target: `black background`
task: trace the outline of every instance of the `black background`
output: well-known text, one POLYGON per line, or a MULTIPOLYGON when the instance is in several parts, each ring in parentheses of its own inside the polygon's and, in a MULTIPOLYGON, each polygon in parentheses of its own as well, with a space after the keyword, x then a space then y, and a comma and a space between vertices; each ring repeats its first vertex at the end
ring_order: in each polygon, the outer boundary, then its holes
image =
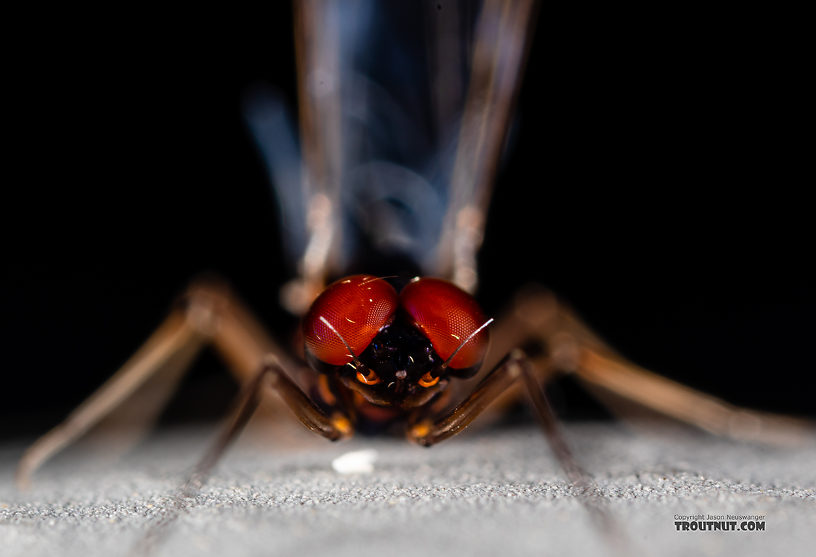
MULTIPOLYGON (((803 190, 813 181, 802 176, 805 158, 803 77, 796 59, 797 42, 760 13, 695 11, 560 11, 542 8, 521 95, 514 141, 498 179, 481 261, 483 305, 492 314, 525 282, 540 281, 554 289, 619 350, 639 363, 738 404, 814 416, 812 344, 816 283, 812 270, 812 210, 803 190)), ((3 254, 0 281, 0 345, 3 351, 0 432, 5 437, 38 433, 62 417, 107 377, 140 345, 188 282, 203 271, 224 275, 276 333, 284 335, 293 323, 277 306, 277 290, 290 272, 282 263, 274 205, 262 166, 241 120, 240 97, 252 84, 267 83, 281 88, 295 106, 291 10, 283 5, 264 12, 53 14, 24 22, 7 75, 6 134, 15 145, 8 150, 2 202, 3 254)), ((217 359, 204 356, 174 407, 180 416, 219 412, 228 398, 230 382, 217 359)), ((559 404, 567 412, 588 402, 569 392, 559 404)))

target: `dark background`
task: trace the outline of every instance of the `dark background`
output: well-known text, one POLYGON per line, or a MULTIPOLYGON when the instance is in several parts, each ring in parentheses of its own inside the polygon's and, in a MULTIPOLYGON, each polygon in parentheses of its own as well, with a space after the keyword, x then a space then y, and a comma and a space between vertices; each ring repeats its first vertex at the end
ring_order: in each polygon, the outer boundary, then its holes
MULTIPOLYGON (((541 12, 520 101, 514 140, 498 179, 481 261, 483 305, 492 314, 524 283, 537 280, 553 288, 617 348, 638 363, 739 404, 813 416, 812 314, 816 308, 816 282, 812 270, 812 203, 804 200, 805 141, 801 139, 805 95, 795 40, 760 13, 677 11, 556 11, 546 6, 541 12)), ((265 12, 56 14, 26 22, 7 71, 6 135, 15 144, 8 152, 3 191, 0 293, 0 346, 3 352, 0 394, 0 435, 6 438, 37 433, 58 421, 127 359, 165 315, 170 304, 192 278, 205 271, 224 275, 274 331, 284 335, 293 323, 277 306, 277 290, 290 272, 282 263, 274 205, 262 166, 241 120, 240 97, 252 84, 267 83, 281 88, 295 106, 291 10, 286 5, 265 12)), ((172 408, 177 417, 220 412, 232 385, 216 358, 204 356, 172 408)), ((560 409, 571 416, 589 410, 588 401, 568 388, 558 395, 560 409)))

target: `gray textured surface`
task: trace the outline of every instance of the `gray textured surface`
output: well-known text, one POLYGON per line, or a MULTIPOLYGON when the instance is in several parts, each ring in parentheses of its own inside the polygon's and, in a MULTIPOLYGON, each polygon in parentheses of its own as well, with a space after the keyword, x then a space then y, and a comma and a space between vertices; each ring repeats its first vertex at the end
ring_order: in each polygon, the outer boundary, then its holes
MULTIPOLYGON (((397 440, 358 440, 333 445, 313 438, 259 442, 259 436, 246 435, 222 462, 210 482, 168 528, 155 553, 159 555, 330 555, 334 557, 380 555, 609 555, 608 542, 569 488, 537 429, 523 428, 469 433, 428 450, 397 440), (376 448, 379 456, 373 474, 341 476, 331 468, 331 460, 349 450, 376 448)), ((609 513, 630 540, 626 553, 672 555, 811 555, 816 541, 816 444, 785 450, 740 445, 678 430, 631 433, 619 425, 569 425, 567 434, 582 462, 593 474, 607 497, 609 513), (675 514, 765 514, 765 532, 676 532, 674 525, 675 514)), ((31 492, 17 493, 12 485, 13 464, 20 451, 7 447, 0 456, 0 556, 78 555, 126 555, 151 524, 168 511, 169 500, 184 472, 202 451, 212 431, 187 430, 163 434, 115 464, 85 453, 61 458, 41 472, 31 492)))

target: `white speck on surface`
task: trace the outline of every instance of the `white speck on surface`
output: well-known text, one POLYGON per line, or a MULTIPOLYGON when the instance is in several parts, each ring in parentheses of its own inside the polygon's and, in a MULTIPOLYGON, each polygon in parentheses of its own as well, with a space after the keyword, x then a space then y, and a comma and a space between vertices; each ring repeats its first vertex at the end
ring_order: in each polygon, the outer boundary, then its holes
POLYGON ((315 436, 276 437, 277 444, 271 442, 265 421, 237 441, 196 496, 185 501, 175 520, 174 493, 212 435, 209 427, 161 431, 116 463, 100 461, 98 455, 77 451, 59 457, 39 471, 29 492, 17 492, 13 485, 14 469, 24 447, 0 444, 0 557, 126 557, 157 524, 166 529, 149 557, 268 557, 329 554, 333 557, 449 557, 453 555, 519 557, 554 555, 589 557, 717 555, 811 557, 816 540, 816 436, 793 448, 772 448, 721 440, 694 431, 655 424, 654 429, 602 423, 561 424, 578 461, 592 475, 604 499, 613 530, 625 538, 631 547, 617 553, 610 549, 608 537, 579 499, 536 425, 471 430, 429 450, 389 437, 353 438, 339 445, 315 436), (676 531, 675 515, 710 514, 764 514, 767 529, 753 532, 676 531), (377 459, 372 474, 345 475, 328 468, 328 464, 345 453, 376 449, 377 459))
POLYGON ((373 472, 374 468, 374 464, 378 455, 377 451, 373 449, 366 449, 364 450, 352 451, 344 454, 336 458, 332 461, 332 468, 337 472, 341 474, 369 474, 373 472))

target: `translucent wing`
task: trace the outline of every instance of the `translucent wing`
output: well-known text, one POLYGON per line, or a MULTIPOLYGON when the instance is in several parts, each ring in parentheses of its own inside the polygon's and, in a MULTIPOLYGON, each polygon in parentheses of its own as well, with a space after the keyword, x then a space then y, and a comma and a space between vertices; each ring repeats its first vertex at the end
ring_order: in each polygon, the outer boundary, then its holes
POLYGON ((479 246, 492 181, 501 152, 521 69, 532 8, 532 1, 385 3, 368 0, 345 2, 310 0, 296 3, 301 166, 294 162, 291 134, 277 99, 270 95, 255 98, 247 111, 252 129, 262 147, 281 206, 289 252, 297 261, 299 277, 284 294, 284 300, 295 312, 303 309, 329 277, 354 271, 384 274, 431 274, 451 277, 467 290, 475 289, 475 254, 479 246))

